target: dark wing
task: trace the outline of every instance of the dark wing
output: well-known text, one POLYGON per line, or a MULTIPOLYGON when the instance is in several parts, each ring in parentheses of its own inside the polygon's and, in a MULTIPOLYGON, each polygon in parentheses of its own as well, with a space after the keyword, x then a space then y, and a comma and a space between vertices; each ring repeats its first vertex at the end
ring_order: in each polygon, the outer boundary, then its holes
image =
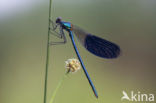
POLYGON ((93 35, 87 35, 85 39, 85 45, 84 45, 86 49, 97 56, 105 58, 114 58, 118 57, 119 53, 120 55, 120 49, 118 45, 117 47, 117 45, 113 43, 98 37, 93 35))
POLYGON ((116 58, 119 56, 120 52, 120 47, 114 43, 111 42, 106 40, 90 34, 79 28, 75 26, 73 27, 73 31, 78 38, 79 40, 82 44, 87 50, 95 55, 103 58, 109 58, 107 59, 116 58))

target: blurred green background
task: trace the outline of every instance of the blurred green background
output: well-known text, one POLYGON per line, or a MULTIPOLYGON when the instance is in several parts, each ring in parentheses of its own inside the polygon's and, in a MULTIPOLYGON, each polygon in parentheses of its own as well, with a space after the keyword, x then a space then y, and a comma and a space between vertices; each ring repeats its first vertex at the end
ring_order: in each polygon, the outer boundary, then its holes
MULTIPOLYGON (((82 70, 68 76, 64 81, 55 98, 54 103, 123 103, 121 100, 123 90, 130 94, 130 91, 152 94, 156 94, 156 50, 156 0, 52 0, 52 19, 55 20, 58 15, 62 17, 64 21, 69 21, 94 34, 98 36, 114 42, 118 44, 122 50, 122 52, 119 58, 110 60, 97 57, 86 51, 76 39, 76 43, 80 53, 87 69, 95 85, 99 95, 98 101, 94 96, 94 95, 82 70)), ((48 28, 48 20, 49 0, 1 0, 0 3, 0 103, 43 103, 44 83, 47 38, 48 28)), ((65 60, 72 58, 76 58, 76 56, 67 33, 66 34, 68 43, 64 45, 50 46, 50 62, 48 76, 48 82, 47 103, 49 103, 52 94, 63 75, 65 71, 65 60)), ((55 41, 52 35, 50 40, 55 41)), ((124 101, 124 103, 129 103, 129 102, 124 101)))

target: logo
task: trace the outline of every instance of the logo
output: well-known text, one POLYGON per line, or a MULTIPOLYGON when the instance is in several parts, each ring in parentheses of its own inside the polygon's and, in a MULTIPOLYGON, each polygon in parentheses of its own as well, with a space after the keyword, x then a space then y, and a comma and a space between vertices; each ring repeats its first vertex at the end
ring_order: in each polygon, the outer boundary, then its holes
POLYGON ((137 101, 135 102, 139 101, 143 101, 150 102, 154 101, 154 94, 148 94, 142 93, 139 91, 137 92, 131 91, 129 94, 124 91, 122 91, 123 96, 121 97, 121 101, 127 100, 128 101, 137 101))

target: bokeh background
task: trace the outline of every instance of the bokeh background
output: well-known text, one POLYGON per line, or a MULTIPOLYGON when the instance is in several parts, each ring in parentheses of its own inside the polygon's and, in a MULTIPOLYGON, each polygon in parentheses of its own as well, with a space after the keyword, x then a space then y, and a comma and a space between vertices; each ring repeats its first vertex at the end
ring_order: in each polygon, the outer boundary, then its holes
MULTIPOLYGON (((156 94, 156 81, 155 83, 156 75, 156 0, 52 0, 52 19, 55 20, 58 15, 62 17, 64 21, 69 21, 94 34, 98 36, 117 43, 121 47, 122 52, 119 58, 110 60, 97 57, 88 52, 76 41, 77 46, 87 69, 95 85, 99 95, 99 100, 95 98, 86 78, 82 70, 68 76, 64 81, 57 93, 54 103, 124 103, 130 103, 126 101, 121 101, 122 93, 123 90, 130 94, 130 91, 152 94, 156 94)), ((48 22, 49 0, 0 0, 0 103, 43 103, 44 83, 47 38, 48 28, 48 22)), ((76 56, 67 33, 66 35, 68 43, 64 45, 50 46, 50 60, 48 76, 48 82, 47 103, 48 103, 57 85, 65 72, 65 60, 72 58, 76 58, 76 56)), ((50 36, 52 41, 56 40, 54 36, 50 36)))

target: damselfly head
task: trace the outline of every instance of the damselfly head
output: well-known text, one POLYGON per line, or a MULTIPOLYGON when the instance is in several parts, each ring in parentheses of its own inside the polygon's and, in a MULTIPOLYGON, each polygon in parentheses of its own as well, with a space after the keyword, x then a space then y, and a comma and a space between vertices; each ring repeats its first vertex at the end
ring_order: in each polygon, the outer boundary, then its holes
POLYGON ((57 17, 56 19, 56 23, 60 23, 62 20, 62 18, 61 17, 57 17))

